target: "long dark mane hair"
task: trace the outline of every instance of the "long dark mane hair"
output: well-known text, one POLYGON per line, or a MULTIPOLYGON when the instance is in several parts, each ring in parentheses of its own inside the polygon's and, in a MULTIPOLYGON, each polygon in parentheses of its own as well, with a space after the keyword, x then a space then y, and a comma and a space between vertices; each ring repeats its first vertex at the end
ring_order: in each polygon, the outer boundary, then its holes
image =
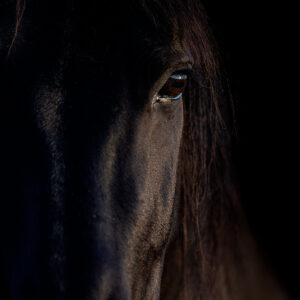
MULTIPOLYGON (((233 263, 233 257, 238 258, 239 254, 236 246, 237 240, 237 226, 242 218, 232 177, 230 158, 230 137, 233 129, 232 122, 232 109, 221 72, 216 44, 209 28, 208 21, 203 6, 196 0, 170 0, 166 1, 152 0, 142 2, 154 24, 163 34, 171 32, 189 45, 194 61, 193 69, 184 101, 184 128, 182 141, 179 167, 180 177, 180 209, 178 225, 178 230, 174 235, 174 239, 170 244, 166 256, 166 265, 163 277, 162 290, 161 294, 163 298, 207 299, 207 295, 211 298, 218 298, 218 288, 215 282, 221 282, 230 289, 229 274, 226 267, 233 263)), ((17 0, 16 11, 16 23, 11 44, 7 52, 12 52, 20 28, 25 6, 25 0, 17 0)))

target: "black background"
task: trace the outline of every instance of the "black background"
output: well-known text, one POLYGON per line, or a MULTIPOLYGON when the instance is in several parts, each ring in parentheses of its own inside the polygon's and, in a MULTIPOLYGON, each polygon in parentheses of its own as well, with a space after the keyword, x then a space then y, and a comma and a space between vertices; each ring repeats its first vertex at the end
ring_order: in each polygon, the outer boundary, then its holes
POLYGON ((261 1, 226 1, 204 0, 203 3, 207 11, 214 33, 216 37, 230 82, 235 102, 238 131, 238 136, 234 149, 234 156, 241 196, 250 224, 258 242, 264 253, 265 257, 288 291, 293 299, 300 299, 298 290, 299 270, 299 214, 298 209, 299 195, 298 190, 299 164, 296 165, 297 151, 296 145, 299 134, 297 128, 298 112, 297 103, 300 99, 294 89, 297 85, 296 79, 298 76, 293 53, 297 35, 293 33, 293 8, 283 3, 268 3, 261 1))

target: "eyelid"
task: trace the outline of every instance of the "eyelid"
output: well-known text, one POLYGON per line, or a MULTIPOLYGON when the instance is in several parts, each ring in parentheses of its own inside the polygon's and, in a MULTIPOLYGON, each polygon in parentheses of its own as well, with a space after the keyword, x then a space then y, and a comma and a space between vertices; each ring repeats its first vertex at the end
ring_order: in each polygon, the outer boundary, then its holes
POLYGON ((173 74, 169 77, 177 80, 187 80, 187 74, 184 74, 184 72, 182 73, 173 74))
MULTIPOLYGON (((160 77, 157 81, 157 82, 161 82, 165 81, 165 82, 171 77, 175 79, 177 78, 171 76, 185 75, 189 74, 192 69, 192 63, 190 62, 177 62, 179 63, 175 63, 171 66, 163 71, 161 76, 160 77)), ((165 84, 163 82, 163 84, 161 87, 165 84)))

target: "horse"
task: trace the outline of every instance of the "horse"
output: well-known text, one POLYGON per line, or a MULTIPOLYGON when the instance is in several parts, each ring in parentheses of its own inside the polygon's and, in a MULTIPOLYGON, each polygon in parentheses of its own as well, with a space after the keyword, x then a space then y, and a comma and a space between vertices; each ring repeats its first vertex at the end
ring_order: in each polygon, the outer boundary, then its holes
POLYGON ((233 110, 222 71, 219 55, 203 6, 196 0, 134 0, 129 1, 33 0, 8 0, 0 2, 0 84, 2 112, 1 123, 1 206, 0 299, 210 299, 244 299, 287 299, 285 294, 262 259, 246 222, 237 191, 231 156, 231 139, 233 127, 233 110))

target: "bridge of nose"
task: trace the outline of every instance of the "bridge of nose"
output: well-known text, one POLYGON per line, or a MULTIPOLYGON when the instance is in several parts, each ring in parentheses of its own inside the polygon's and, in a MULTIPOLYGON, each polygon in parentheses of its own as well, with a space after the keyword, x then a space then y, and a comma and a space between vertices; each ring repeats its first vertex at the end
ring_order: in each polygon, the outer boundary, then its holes
MULTIPOLYGON (((92 293, 98 294, 100 299, 110 299, 115 295, 115 299, 128 299, 144 297, 144 299, 153 299, 153 293, 159 294, 159 283, 162 269, 165 237, 156 238, 160 246, 155 246, 148 241, 159 231, 154 224, 157 218, 151 211, 151 200, 147 202, 142 193, 135 184, 137 175, 144 176, 140 174, 132 174, 133 170, 129 158, 140 154, 123 151, 124 147, 133 149, 132 145, 133 139, 125 133, 131 130, 134 122, 126 122, 127 117, 120 117, 119 121, 112 125, 106 134, 100 134, 99 143, 90 149, 87 142, 75 148, 70 146, 72 153, 66 161, 66 189, 67 201, 66 211, 67 217, 66 228, 66 242, 67 274, 72 295, 92 293), (76 265, 76 272, 74 272, 74 265, 76 265), (143 206, 138 202, 143 201, 143 206), (151 290, 151 296, 147 295, 151 290), (77 161, 83 162, 78 165, 77 161)), ((142 162, 147 165, 147 160, 142 162)), ((162 226, 159 222, 156 226, 162 226)))

